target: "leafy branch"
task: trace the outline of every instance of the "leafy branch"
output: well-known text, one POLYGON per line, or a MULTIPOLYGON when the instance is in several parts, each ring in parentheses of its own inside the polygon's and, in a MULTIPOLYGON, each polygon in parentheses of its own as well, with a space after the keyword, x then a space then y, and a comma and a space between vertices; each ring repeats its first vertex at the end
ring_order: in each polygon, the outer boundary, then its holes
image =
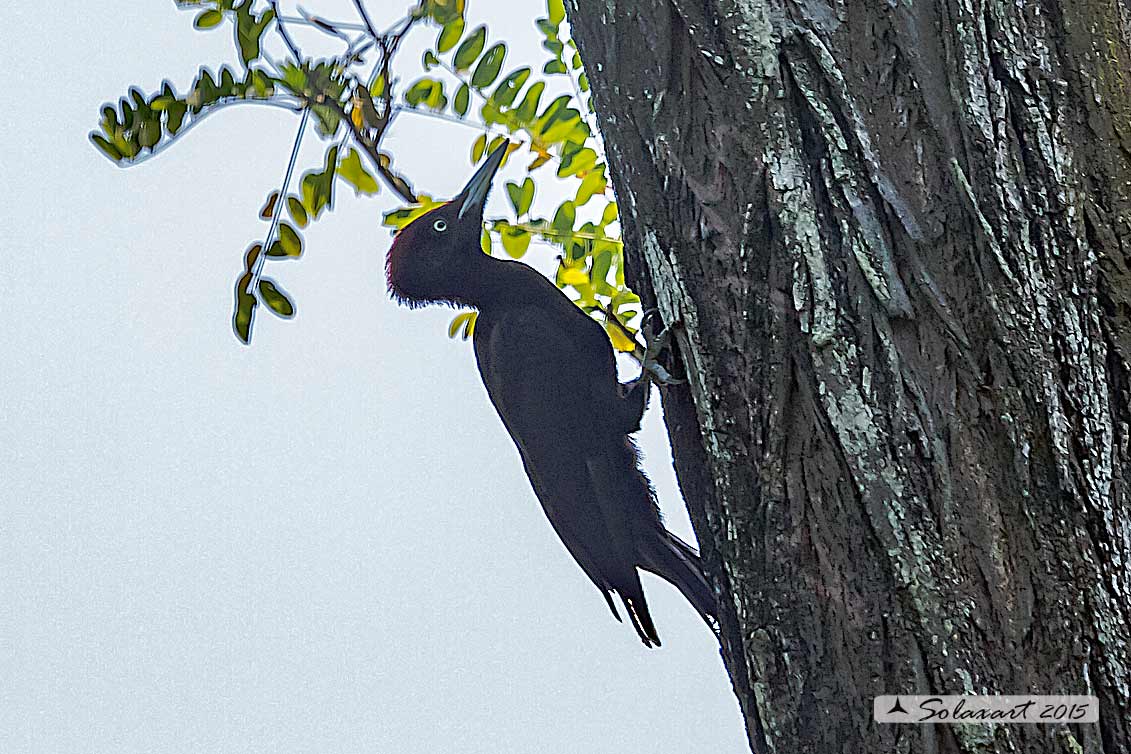
MULTIPOLYGON (((360 0, 353 0, 357 21, 328 20, 300 9, 297 16, 281 14, 274 0, 178 0, 178 7, 195 10, 194 28, 206 32, 231 22, 241 73, 221 65, 218 76, 203 66, 184 97, 167 81, 151 96, 134 87, 115 105, 104 106, 99 130, 90 135, 95 146, 119 166, 135 166, 162 152, 210 115, 240 104, 267 105, 302 115, 282 185, 267 196, 260 217, 270 223, 263 240, 249 245, 237 285, 233 327, 241 342, 250 342, 255 311, 261 302, 280 317, 294 316, 294 302, 263 272, 267 261, 300 257, 304 251, 301 231, 333 206, 335 180, 342 179, 358 194, 378 194, 382 182, 408 205, 385 215, 385 224, 398 229, 440 202, 415 191, 382 145, 400 114, 417 114, 473 127, 481 132, 470 148, 472 164, 504 140, 512 142, 507 156, 524 149, 530 157, 523 180, 505 184, 516 218, 488 221, 484 230, 484 250, 499 248, 512 259, 525 256, 533 240, 559 249, 556 281, 592 316, 604 320, 616 347, 631 351, 631 329, 624 324, 638 314, 639 299, 625 287, 617 208, 612 196, 602 149, 593 124, 586 77, 576 48, 565 29, 563 0, 548 0, 546 17, 536 20, 548 58, 537 75, 529 64, 502 73, 509 49, 504 41, 489 42, 486 26, 467 27, 463 0, 423 0, 382 32, 360 0), (421 76, 401 90, 393 72, 405 37, 426 23, 440 26, 435 42, 423 55, 421 76), (548 163, 559 180, 575 182, 574 194, 545 217, 535 215, 535 187, 548 163), (328 145, 321 165, 295 178, 299 149, 310 121, 328 145), (324 60, 303 53, 289 27, 311 28, 343 49, 324 60)), ((475 318, 459 315, 451 330, 469 336, 475 318)))

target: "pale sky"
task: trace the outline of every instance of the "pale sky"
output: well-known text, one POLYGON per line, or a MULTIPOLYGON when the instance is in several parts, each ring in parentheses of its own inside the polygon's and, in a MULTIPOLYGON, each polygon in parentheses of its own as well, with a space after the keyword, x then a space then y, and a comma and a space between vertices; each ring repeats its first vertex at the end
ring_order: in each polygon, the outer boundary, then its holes
MULTIPOLYGON (((256 212, 283 172, 298 117, 270 109, 232 109, 215 116, 153 162, 124 171, 114 167, 86 141, 101 106, 136 84, 151 92, 167 76, 186 91, 199 65, 232 60, 230 32, 196 33, 172 2, 11 3, 0 31, 6 76, 0 77, 0 183, 4 231, 0 287, 0 751, 9 754, 272 752, 582 752, 628 754, 747 751, 738 708, 711 632, 674 588, 648 575, 644 584, 664 647, 646 650, 628 624, 619 624, 551 530, 479 379, 469 344, 445 337, 451 309, 399 309, 384 292, 383 265, 390 238, 379 217, 397 204, 391 195, 360 201, 339 181, 336 211, 310 228, 302 260, 270 264, 267 272, 295 297, 299 314, 289 323, 260 312, 252 347, 241 347, 230 331, 231 290, 246 246, 266 231, 256 212)), ((421 191, 450 196, 470 174, 467 149, 476 132, 406 116, 388 143, 421 191)), ((507 67, 542 58, 532 20, 542 6, 471 0, 467 16, 513 44, 507 67)), ((657 400, 640 439, 671 529, 692 537, 675 482, 657 400)), ((345 19, 351 4, 343 0, 307 0, 308 8, 345 19)), ((395 19, 405 3, 368 0, 378 24, 395 19)), ((324 147, 311 138, 299 166, 313 167, 324 147)), ((534 246, 532 260, 550 261, 554 250, 534 246)), ((502 190, 492 198, 494 213, 508 210, 502 190)))

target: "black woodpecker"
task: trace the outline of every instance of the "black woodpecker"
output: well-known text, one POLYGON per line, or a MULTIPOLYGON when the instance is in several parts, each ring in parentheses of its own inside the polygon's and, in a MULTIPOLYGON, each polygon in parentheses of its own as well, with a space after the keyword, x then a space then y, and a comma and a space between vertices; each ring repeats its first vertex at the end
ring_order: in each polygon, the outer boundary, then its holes
POLYGON ((650 482, 639 465, 637 449, 629 435, 639 429, 650 387, 647 371, 631 383, 618 383, 612 346, 604 330, 540 273, 520 262, 494 258, 482 252, 480 245, 485 200, 508 145, 504 144, 493 151, 457 197, 417 218, 397 234, 386 261, 389 292, 401 303, 413 307, 440 302, 479 310, 473 338, 477 363, 489 397, 517 447, 534 490, 552 526, 580 567, 601 591, 617 620, 621 619, 611 594, 618 594, 640 639, 648 647, 660 645, 636 569, 651 571, 676 586, 711 626, 717 605, 697 551, 664 528, 650 482))

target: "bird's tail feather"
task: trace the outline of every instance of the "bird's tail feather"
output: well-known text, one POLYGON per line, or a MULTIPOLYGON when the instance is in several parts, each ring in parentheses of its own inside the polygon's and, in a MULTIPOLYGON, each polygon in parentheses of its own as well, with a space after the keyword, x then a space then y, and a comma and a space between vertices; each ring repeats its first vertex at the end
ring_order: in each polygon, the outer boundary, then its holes
POLYGON ((656 629, 652 620, 638 575, 633 568, 632 583, 623 588, 618 590, 633 626, 646 647, 659 647, 661 643, 656 629))
POLYGON ((669 532, 661 530, 641 545, 640 554, 643 560, 640 566, 673 584, 691 603, 709 625, 714 628, 717 611, 716 597, 704 571, 698 551, 669 532))

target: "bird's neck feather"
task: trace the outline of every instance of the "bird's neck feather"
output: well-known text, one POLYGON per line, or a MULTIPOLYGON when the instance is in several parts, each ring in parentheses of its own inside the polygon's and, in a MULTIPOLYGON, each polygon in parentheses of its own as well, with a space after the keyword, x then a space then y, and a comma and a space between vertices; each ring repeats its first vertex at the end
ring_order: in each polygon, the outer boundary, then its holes
POLYGON ((393 291, 403 302, 414 307, 432 304, 442 304, 479 309, 497 309, 521 298, 525 286, 522 280, 524 273, 533 272, 527 265, 494 258, 477 249, 452 259, 443 272, 441 279, 427 282, 418 290, 393 291))

